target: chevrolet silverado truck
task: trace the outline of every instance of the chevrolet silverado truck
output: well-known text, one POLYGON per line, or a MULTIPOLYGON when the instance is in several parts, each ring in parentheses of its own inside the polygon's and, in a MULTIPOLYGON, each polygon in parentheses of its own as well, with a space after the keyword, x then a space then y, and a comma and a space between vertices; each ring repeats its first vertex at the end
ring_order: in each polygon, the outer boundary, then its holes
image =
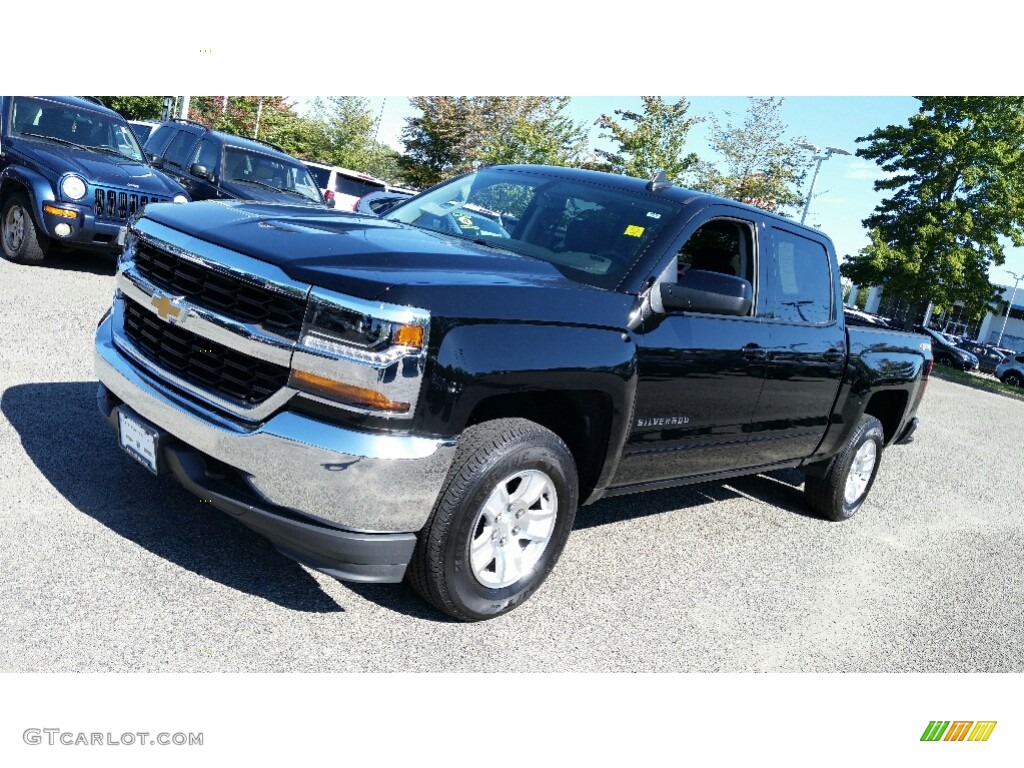
POLYGON ((98 326, 95 350, 99 406, 126 452, 152 474, 172 473, 187 489, 269 538, 283 554, 344 581, 407 582, 435 608, 461 621, 488 619, 513 609, 538 589, 562 553, 579 507, 618 495, 789 468, 805 472, 805 500, 827 520, 846 520, 861 508, 879 469, 883 448, 911 440, 933 359, 925 337, 886 329, 846 327, 834 245, 819 231, 746 205, 673 186, 661 174, 649 181, 588 171, 535 165, 482 168, 420 193, 380 218, 279 204, 229 201, 147 206, 130 224, 111 307, 98 326))

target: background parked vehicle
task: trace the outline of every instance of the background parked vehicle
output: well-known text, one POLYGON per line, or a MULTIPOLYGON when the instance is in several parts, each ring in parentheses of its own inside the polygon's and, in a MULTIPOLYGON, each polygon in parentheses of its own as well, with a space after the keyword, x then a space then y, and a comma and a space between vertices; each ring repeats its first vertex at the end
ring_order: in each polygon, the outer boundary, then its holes
POLYGON ((935 364, 954 367, 964 371, 977 370, 979 366, 978 358, 966 350, 958 347, 947 338, 945 334, 930 328, 921 326, 915 326, 915 330, 928 336, 932 341, 932 347, 935 364))
POLYGON ((135 120, 128 120, 129 125, 141 145, 144 145, 148 138, 156 127, 159 125, 159 121, 135 120))
POLYGON ((963 341, 958 346, 974 355, 979 360, 979 370, 985 373, 993 373, 998 365, 1004 360, 1015 353, 1011 350, 1003 349, 990 344, 986 344, 975 341, 963 341))
POLYGON ((349 169, 312 162, 305 162, 307 167, 315 180, 328 206, 347 211, 355 210, 357 201, 370 193, 388 191, 389 187, 388 183, 371 175, 349 169))
POLYGON ((847 325, 878 327, 887 328, 891 327, 886 318, 851 307, 844 307, 844 314, 847 325))
POLYGON ((1015 354, 996 367, 995 372, 996 377, 1005 384, 1012 386, 1020 387, 1024 386, 1024 354, 1015 354))
POLYGON ((210 129, 194 121, 179 119, 158 123, 153 129, 145 144, 145 150, 155 164, 182 184, 194 200, 219 199, 240 199, 270 202, 304 203, 324 207, 326 203, 306 166, 274 145, 210 129))
POLYGON ((2 222, 2 253, 9 260, 21 263, 40 263, 54 245, 64 244, 81 248, 120 251, 127 218, 150 202, 188 202, 184 188, 149 164, 136 137, 123 117, 94 100, 74 97, 4 96, 0 98, 0 215, 2 222))
POLYGON ((380 191, 372 192, 362 197, 356 202, 354 210, 358 212, 380 216, 386 213, 415 193, 408 191, 391 190, 393 191, 380 191))

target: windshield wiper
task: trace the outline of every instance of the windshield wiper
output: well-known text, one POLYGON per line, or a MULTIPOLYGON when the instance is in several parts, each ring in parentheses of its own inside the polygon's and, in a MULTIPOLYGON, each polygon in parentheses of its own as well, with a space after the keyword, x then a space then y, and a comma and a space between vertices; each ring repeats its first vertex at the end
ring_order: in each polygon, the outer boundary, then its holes
POLYGON ((28 136, 42 139, 59 143, 77 148, 88 149, 89 147, 68 140, 50 136, 27 132, 22 132, 21 136, 28 136))
POLYGON ((256 179, 240 178, 233 178, 228 181, 236 181, 249 184, 257 185, 273 191, 285 191, 273 185, 256 179))

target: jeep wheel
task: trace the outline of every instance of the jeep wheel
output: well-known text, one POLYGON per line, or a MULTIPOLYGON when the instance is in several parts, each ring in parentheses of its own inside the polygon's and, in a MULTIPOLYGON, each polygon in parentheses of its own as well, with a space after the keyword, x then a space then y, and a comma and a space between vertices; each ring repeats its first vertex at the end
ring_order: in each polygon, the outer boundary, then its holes
POLYGON ((491 618, 512 610, 536 591, 558 560, 572 527, 578 499, 576 464, 567 447, 557 435, 535 423, 522 419, 500 419, 471 427, 463 435, 455 461, 438 502, 419 539, 407 573, 408 582, 425 600, 446 614, 464 622, 491 618))
POLYGON ((884 443, 884 433, 881 423, 872 416, 864 415, 841 452, 836 456, 823 474, 808 473, 805 482, 805 497, 812 508, 827 519, 838 522, 851 518, 861 507, 875 480, 884 443))
POLYGON ((2 213, 2 246, 4 257, 13 262, 27 264, 39 264, 45 257, 49 239, 39 233, 33 220, 27 197, 19 192, 11 195, 4 206, 2 213))

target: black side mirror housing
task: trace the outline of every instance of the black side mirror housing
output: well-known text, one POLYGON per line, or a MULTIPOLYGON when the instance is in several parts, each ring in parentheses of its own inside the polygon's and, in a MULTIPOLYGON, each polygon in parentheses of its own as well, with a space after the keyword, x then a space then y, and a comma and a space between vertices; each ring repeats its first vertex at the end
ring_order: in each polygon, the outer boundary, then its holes
POLYGON ((189 171, 192 175, 212 181, 212 174, 208 168, 204 165, 195 163, 190 166, 189 171))
POLYGON ((752 284, 743 278, 710 271, 691 269, 684 273, 679 283, 662 283, 660 287, 662 303, 666 311, 682 311, 744 316, 749 314, 753 299, 752 284))

